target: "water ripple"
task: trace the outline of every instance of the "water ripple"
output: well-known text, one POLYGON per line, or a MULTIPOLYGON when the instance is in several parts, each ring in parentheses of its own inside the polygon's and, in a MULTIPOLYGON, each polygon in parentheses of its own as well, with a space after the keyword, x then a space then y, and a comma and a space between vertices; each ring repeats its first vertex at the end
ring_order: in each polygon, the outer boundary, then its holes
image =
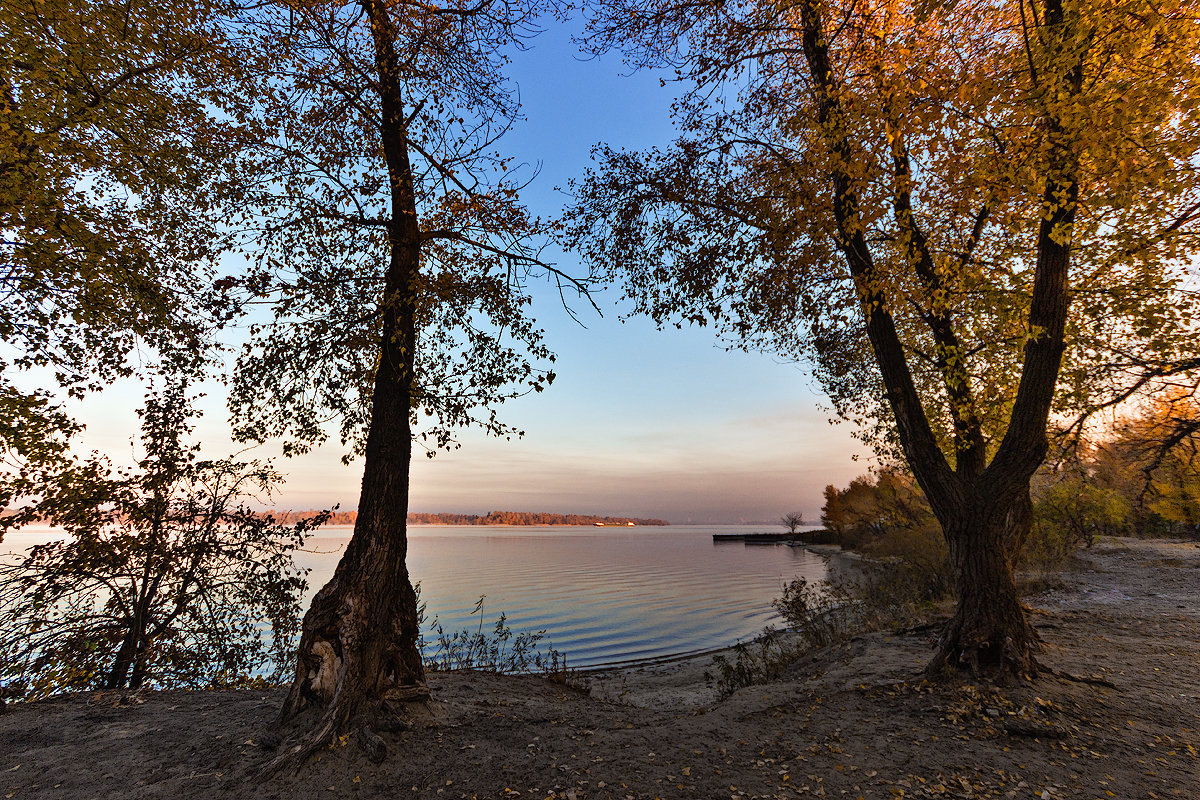
MULTIPOLYGON (((781 584, 796 577, 820 579, 825 571, 823 559, 805 550, 778 545, 713 544, 712 533, 746 530, 726 527, 684 526, 617 531, 573 528, 413 527, 410 531, 408 566, 414 581, 419 580, 429 619, 436 617, 445 630, 479 629, 480 617, 470 613, 481 594, 485 596, 483 630, 488 633, 502 611, 513 630, 546 630, 548 641, 578 667, 656 658, 723 647, 756 635, 764 625, 779 621, 770 601, 779 595, 781 584)), ((313 542, 323 555, 307 554, 305 566, 313 567, 308 581, 313 592, 330 577, 350 532, 329 529, 313 542)))

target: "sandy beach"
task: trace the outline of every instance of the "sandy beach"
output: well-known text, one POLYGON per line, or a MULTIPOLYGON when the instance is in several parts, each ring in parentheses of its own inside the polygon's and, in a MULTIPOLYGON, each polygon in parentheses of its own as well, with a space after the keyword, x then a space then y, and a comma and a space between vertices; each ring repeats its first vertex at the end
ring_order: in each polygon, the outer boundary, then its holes
POLYGON ((537 678, 465 673, 431 675, 435 702, 412 718, 409 730, 386 736, 391 757, 375 767, 352 742, 331 748, 296 774, 252 784, 245 775, 266 757, 255 741, 269 728, 281 701, 281 690, 86 694, 10 706, 0 719, 0 795, 9 798, 424 798, 914 798, 1199 798, 1200 782, 1200 547, 1196 543, 1109 539, 1080 554, 1075 569, 1059 576, 1054 589, 1028 599, 1044 644, 1039 660, 1057 673, 1032 682, 998 687, 964 677, 931 685, 919 673, 930 653, 930 630, 873 633, 807 656, 781 680, 740 690, 723 700, 705 680, 712 655, 594 673, 589 694, 537 678))

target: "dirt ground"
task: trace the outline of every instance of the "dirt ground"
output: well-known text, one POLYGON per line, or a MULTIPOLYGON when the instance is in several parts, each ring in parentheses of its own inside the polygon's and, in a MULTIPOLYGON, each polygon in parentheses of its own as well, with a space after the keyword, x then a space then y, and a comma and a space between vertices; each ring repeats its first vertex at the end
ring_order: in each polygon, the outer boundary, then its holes
POLYGON ((929 633, 867 635, 805 659, 783 681, 746 688, 721 701, 703 679, 710 657, 594 675, 591 695, 533 678, 464 673, 431 676, 436 702, 406 731, 386 736, 390 757, 376 768, 352 742, 331 748, 298 773, 257 784, 244 776, 265 758, 254 739, 268 729, 282 697, 279 691, 150 692, 123 702, 116 693, 73 696, 10 707, 0 718, 0 795, 9 798, 459 798, 922 798, 1200 798, 1200 548, 1194 542, 1107 541, 1080 556, 1077 570, 1062 576, 1059 587, 1030 599, 1044 644, 1042 663, 1087 682, 1056 676, 1002 688, 961 680, 930 686, 918 674, 930 653, 929 633))

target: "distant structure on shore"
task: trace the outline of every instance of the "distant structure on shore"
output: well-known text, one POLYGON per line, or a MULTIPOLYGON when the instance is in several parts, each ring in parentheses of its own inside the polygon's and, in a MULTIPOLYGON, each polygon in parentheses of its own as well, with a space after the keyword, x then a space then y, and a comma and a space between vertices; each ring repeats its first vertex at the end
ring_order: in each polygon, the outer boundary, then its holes
MULTIPOLYGON (((450 513, 409 513, 407 520, 408 524, 427 525, 510 525, 523 526, 546 525, 588 525, 601 527, 665 526, 671 524, 667 520, 652 518, 639 518, 515 511, 492 511, 485 515, 477 515, 450 513)), ((302 511, 274 511, 269 513, 279 522, 289 524, 315 516, 320 512, 316 510, 302 511)), ((335 512, 331 515, 327 525, 351 525, 356 522, 357 511, 335 512)))

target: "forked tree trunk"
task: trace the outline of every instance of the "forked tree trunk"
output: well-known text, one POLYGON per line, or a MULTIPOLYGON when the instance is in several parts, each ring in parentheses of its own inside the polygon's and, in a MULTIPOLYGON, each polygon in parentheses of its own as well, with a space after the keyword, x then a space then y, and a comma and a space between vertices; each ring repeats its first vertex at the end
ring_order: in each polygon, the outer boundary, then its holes
MULTIPOLYGON (((968 379, 956 371, 954 359, 944 358, 943 378, 955 424, 955 466, 950 465, 935 434, 908 364, 908 357, 889 309, 898 299, 890 295, 891 282, 876 265, 860 212, 859 183, 844 167, 861 157, 861 147, 856 149, 843 105, 846 94, 833 64, 817 0, 800 2, 804 49, 825 143, 836 165, 830 170, 833 212, 838 225, 839 243, 857 292, 870 341, 905 456, 943 529, 955 574, 959 605, 928 668, 930 674, 961 666, 1007 674, 1036 675, 1037 665, 1032 654, 1038 641, 1017 595, 1011 567, 1032 523, 1029 482, 1047 453, 1046 429, 1062 359, 1070 290, 1071 233, 1078 199, 1077 158, 1056 118, 1048 114, 1042 123, 1050 144, 1034 272, 1020 382, 1005 430, 990 464, 986 464, 987 448, 968 379)), ((910 188, 899 188, 895 198, 896 217, 908 233, 908 260, 932 297, 954 289, 945 285, 928 249, 928 241, 913 214, 910 188)), ((950 355, 963 352, 950 309, 932 305, 926 320, 938 347, 950 355)), ((1071 42, 1061 0, 1046 0, 1040 32, 1052 46, 1066 52, 1071 42)), ((1082 83, 1082 56, 1078 52, 1062 73, 1042 74, 1040 81, 1062 81, 1068 94, 1078 94, 1082 83)), ((898 187, 908 187, 912 172, 902 147, 892 156, 898 187)))
POLYGON ((404 727, 400 704, 429 698, 417 643, 419 635, 416 597, 406 566, 406 524, 412 444, 411 415, 413 407, 421 242, 405 125, 402 87, 395 47, 397 33, 385 7, 376 0, 361 0, 374 37, 382 115, 381 139, 390 182, 389 257, 381 306, 380 358, 373 387, 371 419, 364 455, 364 475, 354 534, 331 580, 319 591, 305 616, 294 679, 280 717, 286 723, 313 709, 320 717, 307 725, 303 736, 265 767, 267 774, 285 766, 297 766, 336 736, 354 734, 373 762, 386 757, 386 745, 376 732, 404 727))

